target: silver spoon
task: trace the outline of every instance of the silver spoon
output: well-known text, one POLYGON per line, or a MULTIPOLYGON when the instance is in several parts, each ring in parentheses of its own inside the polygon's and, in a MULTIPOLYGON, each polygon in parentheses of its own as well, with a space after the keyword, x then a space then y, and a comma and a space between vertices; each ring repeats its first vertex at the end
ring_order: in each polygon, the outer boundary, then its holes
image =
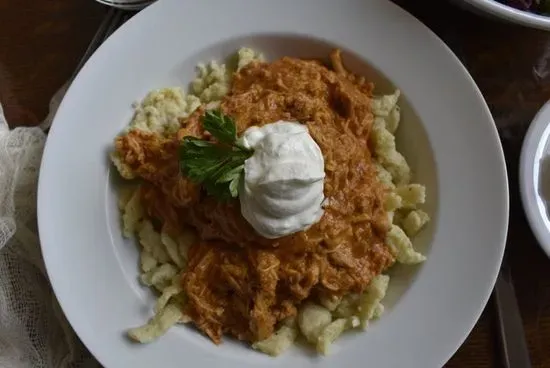
MULTIPOLYGON (((87 60, 106 39, 121 25, 135 14, 134 10, 139 10, 138 8, 132 9, 134 11, 118 9, 112 6, 108 11, 90 43, 84 55, 83 56, 67 82, 57 90, 50 100, 49 108, 49 112, 45 120, 40 124, 40 128, 46 132, 48 131, 59 106, 65 94, 71 83, 87 60)), ((142 5, 140 6, 144 7, 147 5, 142 5)))

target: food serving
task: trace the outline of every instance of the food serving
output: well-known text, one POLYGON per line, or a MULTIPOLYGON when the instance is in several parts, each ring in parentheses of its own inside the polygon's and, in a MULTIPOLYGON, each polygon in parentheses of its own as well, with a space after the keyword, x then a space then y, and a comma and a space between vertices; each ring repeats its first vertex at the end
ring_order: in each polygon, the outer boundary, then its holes
POLYGON ((394 263, 417 264, 426 258, 414 250, 411 239, 429 222, 429 215, 418 207, 425 202, 425 186, 412 182, 413 175, 404 157, 397 151, 394 135, 400 124, 399 89, 390 95, 375 96, 373 83, 345 69, 340 50, 333 50, 328 62, 284 57, 268 63, 258 52, 245 48, 238 50, 234 66, 213 62, 198 66, 198 75, 186 95, 179 87, 151 91, 138 106, 129 127, 116 138, 111 159, 126 183, 121 189, 119 200, 124 236, 136 235, 140 245, 140 281, 159 292, 153 318, 145 325, 128 330, 131 339, 144 343, 157 339, 176 323, 191 323, 218 345, 224 334, 248 342, 254 348, 274 356, 284 352, 300 334, 322 354, 327 354, 331 343, 347 329, 366 328, 370 320, 377 318, 385 311, 382 302, 390 281, 386 272, 394 263))

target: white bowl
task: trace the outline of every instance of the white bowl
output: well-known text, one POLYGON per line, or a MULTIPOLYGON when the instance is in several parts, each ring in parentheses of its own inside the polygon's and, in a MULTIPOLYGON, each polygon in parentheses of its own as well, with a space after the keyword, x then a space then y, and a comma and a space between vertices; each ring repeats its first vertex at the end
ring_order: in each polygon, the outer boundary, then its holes
POLYGON ((461 0, 455 2, 459 3, 463 3, 478 10, 483 13, 494 16, 503 20, 528 27, 544 30, 550 30, 550 17, 542 15, 539 15, 516 9, 512 7, 502 4, 494 0, 461 0))
POLYGON ((538 112, 530 126, 523 143, 520 160, 520 183, 520 187, 521 197, 525 213, 531 228, 539 244, 550 258, 550 152, 550 103, 546 103, 538 112))

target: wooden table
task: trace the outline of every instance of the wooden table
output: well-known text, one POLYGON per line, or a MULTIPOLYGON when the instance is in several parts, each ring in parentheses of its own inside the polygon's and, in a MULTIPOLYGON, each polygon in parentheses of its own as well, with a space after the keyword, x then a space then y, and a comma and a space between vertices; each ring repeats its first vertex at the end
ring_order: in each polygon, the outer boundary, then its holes
MULTIPOLYGON (((450 45, 453 50, 463 61, 482 91, 496 120, 506 157, 510 182, 511 204, 510 225, 507 255, 510 261, 532 360, 534 367, 550 367, 550 261, 539 248, 528 226, 521 206, 518 189, 518 161, 522 140, 529 123, 537 111, 550 97, 550 33, 526 29, 485 19, 457 9, 442 0, 395 0, 425 23, 450 45)), ((91 0, 24 1, 18 0, 0 0, 0 98, 8 120, 12 126, 35 125, 46 116, 50 97, 69 77, 105 13, 105 9, 91 0)), ((451 367, 499 367, 498 338, 494 317, 494 308, 492 300, 474 329, 464 344, 446 366, 451 367)))

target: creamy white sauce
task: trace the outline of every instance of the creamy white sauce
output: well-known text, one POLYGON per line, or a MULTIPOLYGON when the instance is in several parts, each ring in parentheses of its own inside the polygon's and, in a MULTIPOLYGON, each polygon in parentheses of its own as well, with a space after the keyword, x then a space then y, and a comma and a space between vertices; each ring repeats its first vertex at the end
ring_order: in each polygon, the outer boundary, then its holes
POLYGON ((241 142, 245 147, 254 149, 254 155, 245 161, 244 180, 239 195, 242 214, 258 233, 266 238, 273 239, 304 230, 320 220, 323 214, 324 188, 324 160, 320 148, 310 135, 306 126, 295 122, 278 121, 261 127, 249 127, 241 138, 241 142))

